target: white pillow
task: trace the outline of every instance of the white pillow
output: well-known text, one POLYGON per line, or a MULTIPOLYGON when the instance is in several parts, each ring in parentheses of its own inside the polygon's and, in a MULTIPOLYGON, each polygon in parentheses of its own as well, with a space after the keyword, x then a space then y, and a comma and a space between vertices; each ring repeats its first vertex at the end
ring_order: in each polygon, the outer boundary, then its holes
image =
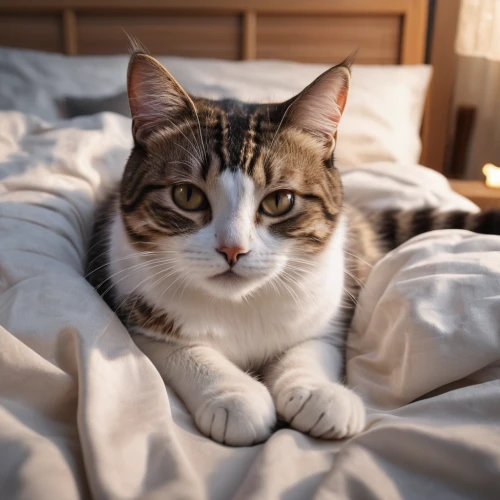
MULTIPOLYGON (((336 157, 338 167, 348 167, 372 161, 391 161, 403 163, 418 163, 421 146, 419 132, 431 70, 429 66, 372 66, 354 65, 351 90, 339 131, 336 157)), ((80 57, 4 48, 0 48, 0 109, 16 110, 34 114, 50 122, 62 117, 57 102, 67 96, 82 97, 99 97, 108 96, 124 90, 128 56, 104 56, 80 57)), ((285 100, 298 92, 330 66, 279 61, 229 61, 160 57, 159 59, 189 92, 196 95, 217 98, 229 97, 250 101, 274 101, 285 100)))

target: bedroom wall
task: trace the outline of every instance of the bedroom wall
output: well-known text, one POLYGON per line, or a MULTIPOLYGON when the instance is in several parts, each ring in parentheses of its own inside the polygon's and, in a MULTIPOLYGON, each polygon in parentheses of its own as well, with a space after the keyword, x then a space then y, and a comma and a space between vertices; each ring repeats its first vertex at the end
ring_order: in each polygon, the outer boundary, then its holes
POLYGON ((464 163, 463 179, 485 179, 481 168, 487 163, 492 163, 500 166, 500 61, 493 61, 479 57, 457 56, 457 77, 455 81, 454 112, 457 113, 460 108, 466 107, 474 110, 474 122, 470 137, 470 145, 466 152, 464 163))
POLYGON ((455 146, 450 162, 450 169, 461 170, 457 173, 468 179, 483 179, 482 168, 485 163, 500 165, 500 2, 493 0, 485 0, 481 2, 474 0, 462 0, 460 13, 459 28, 456 41, 457 65, 454 93, 454 110, 456 126, 455 146), (458 162, 460 169, 455 168, 458 162))

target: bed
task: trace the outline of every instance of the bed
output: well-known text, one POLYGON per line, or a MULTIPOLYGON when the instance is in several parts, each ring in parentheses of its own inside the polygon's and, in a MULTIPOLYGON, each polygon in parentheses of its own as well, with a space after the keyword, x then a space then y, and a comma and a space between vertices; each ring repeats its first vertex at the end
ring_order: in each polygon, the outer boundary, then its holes
POLYGON ((500 481, 500 238, 455 230, 438 231, 418 236, 386 256, 374 269, 361 294, 347 346, 346 382, 363 397, 369 413, 365 432, 344 442, 321 442, 283 427, 264 444, 245 448, 227 448, 201 436, 179 399, 164 383, 150 361, 137 349, 126 330, 82 276, 95 207, 106 188, 119 179, 131 145, 130 120, 113 99, 123 92, 127 57, 108 53, 123 52, 120 25, 143 40, 160 59, 191 92, 216 97, 228 95, 250 100, 287 98, 359 43, 359 64, 354 68, 352 92, 337 150, 347 201, 365 210, 428 207, 477 211, 478 207, 454 192, 440 172, 417 165, 433 147, 427 142, 429 107, 425 105, 431 71, 423 63, 427 1, 312 1, 306 7, 301 3, 242 1, 237 9, 229 2, 142 2, 140 9, 133 2, 22 1, 2 3, 0 44, 49 52, 0 47, 0 224, 0 498, 122 498, 299 499, 498 498, 500 481), (315 50, 292 51, 290 33, 309 42, 315 50), (338 30, 326 30, 321 19, 330 16, 338 30), (31 28, 29 37, 20 37, 22 26, 31 28), (89 110, 74 113, 75 103, 89 110))

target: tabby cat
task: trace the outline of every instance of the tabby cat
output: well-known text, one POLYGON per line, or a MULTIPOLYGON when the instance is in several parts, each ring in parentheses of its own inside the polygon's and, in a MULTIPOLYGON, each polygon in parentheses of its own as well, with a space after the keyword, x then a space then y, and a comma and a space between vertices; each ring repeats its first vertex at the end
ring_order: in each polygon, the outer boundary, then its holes
POLYGON ((189 96, 166 70, 144 50, 138 47, 131 57, 127 78, 134 144, 120 185, 104 204, 96 222, 88 265, 89 279, 117 313, 137 343, 189 409, 200 432, 219 442, 235 446, 253 445, 271 436, 278 415, 293 428, 321 439, 340 439, 359 433, 365 425, 365 410, 361 398, 342 384, 346 332, 358 291, 373 265, 388 251, 416 234, 438 228, 461 227, 489 233, 500 227, 497 214, 439 213, 429 209, 409 213, 395 211, 366 216, 343 204, 341 181, 333 159, 337 128, 348 94, 351 58, 328 70, 291 100, 277 104, 249 104, 231 100, 210 101, 189 96))

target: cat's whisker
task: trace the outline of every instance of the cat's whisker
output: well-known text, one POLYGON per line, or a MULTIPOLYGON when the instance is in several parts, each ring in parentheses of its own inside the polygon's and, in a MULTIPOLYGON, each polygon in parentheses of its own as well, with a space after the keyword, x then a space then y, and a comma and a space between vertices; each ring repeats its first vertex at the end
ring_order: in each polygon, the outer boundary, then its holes
POLYGON ((266 284, 266 286, 272 286, 273 289, 276 294, 280 294, 278 290, 275 281, 276 283, 277 276, 275 275, 276 276, 272 276, 266 284))
MULTIPOLYGON (((107 241, 110 241, 110 236, 106 236, 97 240, 94 244, 89 247, 86 252, 82 255, 81 259, 82 263, 91 251, 93 249, 97 246, 107 241)), ((90 263, 91 263, 97 258, 102 255, 104 254, 102 252, 100 255, 93 259, 90 263)))
POLYGON ((189 286, 193 279, 193 277, 191 277, 185 284, 181 293, 180 299, 182 302, 184 294, 184 293, 188 286, 189 286))
POLYGON ((185 168, 180 172, 176 172, 176 176, 172 176, 172 184, 179 183, 191 183, 196 184, 198 181, 198 177, 193 170, 193 164, 188 162, 180 161, 168 161, 168 165, 182 165, 187 168, 185 168))
POLYGON ((202 166, 202 161, 197 158, 188 150, 181 145, 177 143, 174 143, 175 145, 179 147, 192 157, 198 166, 202 166))
MULTIPOLYGON (((186 271, 185 267, 184 270, 181 271, 180 277, 180 281, 175 290, 172 296, 172 300, 174 299, 180 287, 186 282, 187 278, 189 278, 189 272, 186 272, 186 271)), ((182 293, 181 295, 181 301, 182 299, 182 293)))
POLYGON ((291 287, 285 282, 283 276, 279 274, 279 279, 278 283, 279 283, 285 287, 285 288, 296 303, 299 308, 303 309, 303 305, 300 301, 298 297, 291 287))
POLYGON ((320 267, 320 266, 315 263, 313 264, 310 263, 305 261, 295 260, 289 259, 287 263, 288 264, 298 264, 302 266, 307 266, 312 270, 314 270, 320 267))
POLYGON ((98 284, 98 285, 94 287, 94 291, 98 291, 98 289, 102 287, 103 284, 110 280, 115 276, 123 272, 129 271, 137 268, 137 270, 147 266, 147 263, 142 262, 125 268, 118 271, 109 276, 98 284))
POLYGON ((293 255, 287 255, 288 259, 291 260, 308 263, 309 264, 314 265, 318 265, 318 262, 317 262, 307 259, 293 255))
POLYGON ((270 154, 272 150, 276 139, 287 114, 291 106, 291 104, 285 111, 280 121, 276 130, 267 153, 264 159, 264 163, 265 165, 267 161, 270 154))
POLYGON ((343 288, 344 292, 347 294, 357 308, 358 302, 355 296, 344 287, 343 288))
MULTIPOLYGON (((133 265, 124 268, 119 270, 110 276, 110 278, 116 276, 116 275, 134 268, 139 268, 146 267, 151 264, 155 264, 159 262, 169 263, 173 262, 177 259, 171 259, 161 256, 162 257, 157 257, 153 259, 144 260, 133 265)), ((118 259, 111 261, 106 264, 112 264, 126 259, 123 259, 118 259)))
POLYGON ((359 309, 365 320, 366 318, 366 316, 362 308, 359 304, 359 302, 354 295, 350 292, 344 287, 342 287, 344 291, 351 299, 354 305, 355 309, 359 309))
POLYGON ((289 260, 286 265, 291 268, 292 268, 291 264, 292 265, 295 267, 307 266, 311 272, 313 272, 317 269, 321 267, 317 265, 309 265, 305 262, 289 260))
POLYGON ((344 273, 346 274, 350 277, 358 284, 360 288, 362 288, 364 287, 364 283, 361 281, 351 273, 345 269, 344 268, 344 273))
POLYGON ((136 272, 140 271, 144 267, 148 267, 148 266, 152 269, 164 265, 168 263, 162 259, 157 259, 153 265, 148 265, 151 263, 144 263, 135 265, 121 270, 115 273, 104 280, 100 284, 93 289, 98 290, 104 283, 120 273, 129 271, 133 269, 132 273, 124 276, 110 286, 107 290, 100 295, 104 296, 108 291, 119 283, 131 276, 136 272))
MULTIPOLYGON (((128 275, 122 278, 116 282, 114 283, 100 295, 103 297, 110 291, 118 284, 125 279, 133 275, 135 273, 133 272, 128 275)), ((140 284, 144 282, 149 278, 157 276, 157 273, 154 273, 154 274, 145 278, 140 284)), ((157 272, 166 272, 170 269, 168 268, 159 271, 157 272)), ((138 287, 138 286, 134 286, 133 291, 135 291, 138 287)), ((126 295, 130 295, 130 292, 129 294, 126 295)))
MULTIPOLYGON (((94 269, 85 275, 84 274, 84 278, 86 278, 97 271, 109 265, 125 260, 137 257, 138 256, 153 255, 157 255, 161 253, 159 252, 136 252, 138 253, 131 254, 121 258, 106 262, 106 263, 94 269)), ((103 254, 107 252, 102 252, 104 253, 100 255, 105 255, 103 254)))
MULTIPOLYGON (((195 106, 195 114, 198 126, 199 133, 200 137, 201 146, 203 147, 203 156, 206 162, 207 159, 208 161, 208 154, 206 148, 206 146, 204 142, 202 133, 201 128, 198 111, 197 110, 195 106)), ((194 138, 194 134, 193 132, 193 136, 194 138)))
POLYGON ((298 287, 304 295, 304 296, 308 297, 311 302, 314 302, 315 299, 311 291, 307 289, 305 285, 304 284, 299 282, 290 275, 287 273, 283 274, 298 287))
MULTIPOLYGON (((139 296, 143 296, 147 293, 154 287, 156 283, 165 277, 165 273, 169 273, 167 274, 171 276, 172 272, 173 266, 168 268, 160 270, 152 274, 141 281, 135 286, 129 294, 126 295, 128 299, 142 284, 147 282, 148 280, 153 279, 160 275, 160 279, 155 282, 151 285, 147 286, 142 292, 141 294, 137 294, 139 299, 139 296)), ((119 308, 121 307, 123 306, 119 306, 119 308)))
POLYGON ((167 291, 177 282, 180 277, 179 275, 172 283, 170 283, 168 287, 163 290, 158 300, 162 300, 161 299, 165 293, 167 291))
MULTIPOLYGON (((165 271, 169 273, 168 274, 163 276, 158 280, 152 284, 150 285, 148 289, 144 291, 145 295, 147 293, 162 282, 163 281, 167 279, 171 276, 177 273, 178 273, 178 267, 176 266, 172 266, 165 271)), ((163 296, 163 291, 162 294, 159 296, 158 301, 160 301, 163 296)))
POLYGON ((371 269, 373 266, 358 256, 344 249, 343 252, 357 259, 366 265, 371 269))
POLYGON ((293 266, 295 267, 287 267, 284 269, 288 272, 293 272, 297 275, 301 277, 305 277, 305 275, 310 276, 317 276, 317 274, 315 270, 307 269, 297 266, 293 266))
MULTIPOLYGON (((178 131, 186 140, 201 158, 203 158, 203 151, 201 150, 200 149, 198 144, 195 146, 191 141, 184 133, 180 127, 173 120, 169 120, 169 121, 178 131)), ((192 127, 190 124, 190 130, 192 134, 195 141, 196 143, 196 138, 192 131, 192 127)), ((199 159, 200 163, 203 161, 199 159)))
POLYGON ((141 285, 145 282, 150 279, 152 279, 158 275, 160 273, 165 271, 160 271, 152 275, 148 276, 143 280, 133 287, 133 289, 128 293, 126 297, 115 310, 118 311, 121 309, 126 302, 141 285))
MULTIPOLYGON (((129 315, 128 313, 126 324, 129 324, 131 315, 136 306, 140 296, 139 294, 136 294, 134 302, 130 308, 129 309, 129 315)), ((128 300, 130 297, 127 298, 127 299, 128 300)))
POLYGON ((284 279, 288 280, 294 285, 307 295, 308 295, 308 293, 304 288, 302 284, 296 280, 293 276, 286 272, 282 272, 281 274, 283 278, 284 279))
MULTIPOLYGON (((184 282, 184 286, 182 287, 180 299, 178 299, 182 301, 182 300, 184 296, 184 292, 185 292, 187 287, 190 285, 193 280, 193 279, 192 275, 190 278, 189 273, 187 273, 183 276, 182 281, 183 284, 184 282)), ((177 290, 174 292, 177 293, 177 290)))

